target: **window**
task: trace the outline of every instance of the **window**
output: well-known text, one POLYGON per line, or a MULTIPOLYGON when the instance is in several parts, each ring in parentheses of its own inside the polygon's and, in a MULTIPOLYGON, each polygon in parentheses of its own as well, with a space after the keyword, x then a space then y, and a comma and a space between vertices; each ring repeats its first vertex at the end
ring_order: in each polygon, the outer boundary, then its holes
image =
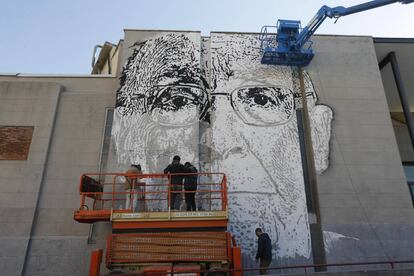
POLYGON ((414 162, 404 162, 403 165, 404 170, 407 181, 407 183, 409 187, 413 204, 414 206, 414 162))

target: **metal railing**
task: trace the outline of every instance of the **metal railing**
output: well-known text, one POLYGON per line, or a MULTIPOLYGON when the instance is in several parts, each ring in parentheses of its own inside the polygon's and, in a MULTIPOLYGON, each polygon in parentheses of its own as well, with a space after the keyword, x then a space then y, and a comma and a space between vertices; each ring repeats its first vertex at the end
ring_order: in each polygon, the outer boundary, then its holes
POLYGON ((227 186, 225 173, 193 173, 171 174, 137 174, 115 173, 87 173, 82 175, 80 179, 79 190, 81 198, 80 206, 79 210, 91 211, 92 210, 113 210, 113 212, 163 212, 172 210, 172 201, 173 197, 177 197, 182 207, 175 211, 185 211, 184 198, 186 194, 194 194, 197 210, 202 211, 227 211, 227 186), (197 175, 197 190, 193 191, 185 190, 184 185, 175 185, 171 183, 171 178, 176 177, 183 178, 187 176, 193 176, 197 175), (129 183, 133 183, 132 189, 126 189, 131 188, 129 183), (127 179, 130 180, 127 184, 127 179))
MULTIPOLYGON (((380 265, 384 266, 389 266, 389 268, 393 270, 398 268, 398 264, 413 264, 414 269, 414 260, 407 260, 405 261, 389 261, 367 262, 355 262, 339 263, 317 264, 300 265, 282 266, 276 266, 268 268, 269 274, 278 271, 282 272, 288 270, 302 270, 304 274, 310 274, 315 272, 319 269, 325 269, 329 272, 328 268, 339 267, 346 267, 376 266, 380 265)), ((252 272, 259 271, 261 268, 246 268, 241 271, 246 272, 252 272)), ((383 269, 387 268, 383 268, 373 269, 375 268, 368 269, 364 267, 364 271, 369 270, 374 270, 372 271, 383 269)), ((293 272, 294 274, 299 273, 297 271, 293 272)), ((347 271, 346 269, 342 271, 347 271)))
MULTIPOLYGON (((267 270, 269 275, 277 275, 280 273, 284 273, 281 275, 287 275, 292 274, 296 275, 301 272, 297 271, 300 270, 305 274, 311 274, 315 273, 315 269, 325 267, 323 268, 336 267, 347 267, 383 265, 389 266, 389 269, 385 268, 376 268, 378 269, 370 268, 364 268, 363 271, 374 271, 404 269, 414 269, 414 260, 407 260, 403 261, 390 261, 368 262, 337 263, 323 264, 282 266, 268 267, 267 270), (412 264, 411 268, 404 267, 400 267, 397 265, 402 265, 405 264, 412 264), (285 272, 288 270, 292 270, 295 269, 297 270, 293 272, 285 272)), ((172 271, 165 271, 164 273, 156 272, 151 272, 124 274, 127 276, 148 275, 178 275, 183 274, 187 275, 193 273, 199 275, 207 275, 212 272, 233 275, 237 274, 242 275, 246 273, 255 275, 259 275, 260 268, 244 268, 242 269, 215 269, 214 271, 206 270, 196 270, 176 271, 175 272, 173 268, 172 271)), ((345 269, 341 272, 351 272, 351 270, 345 269)), ((361 271, 363 270, 352 270, 354 272, 361 271)))
MULTIPOLYGON (((279 266, 271 267, 267 268, 268 274, 271 275, 282 273, 284 273, 280 275, 287 275, 292 274, 296 275, 301 272, 297 271, 301 269, 304 274, 311 274, 315 273, 314 269, 321 268, 337 267, 364 266, 385 265, 389 266, 389 269, 384 268, 380 269, 370 269, 364 268, 363 271, 372 271, 389 270, 402 269, 400 270, 409 269, 414 269, 414 260, 409 260, 407 261, 394 261, 372 262, 339 263, 325 264, 303 265, 279 266), (399 263, 400 265, 407 264, 412 264, 413 266, 409 268, 398 268, 399 263), (287 270, 291 270, 296 268, 296 271, 292 272, 286 272, 287 270)), ((245 268, 241 269, 215 269, 214 272, 224 274, 233 275, 236 273, 241 273, 241 275, 247 273, 255 275, 259 274, 260 268, 245 268)), ((207 275, 213 271, 206 270, 196 270, 176 271, 172 270, 161 274, 164 275, 178 275, 183 274, 187 275, 191 273, 205 275, 207 275)), ((125 274, 130 276, 137 275, 161 275, 160 272, 145 272, 143 273, 137 273, 125 274)), ((349 270, 340 270, 343 272, 352 272, 349 270)), ((360 270, 358 270, 351 270, 356 272, 360 270)))

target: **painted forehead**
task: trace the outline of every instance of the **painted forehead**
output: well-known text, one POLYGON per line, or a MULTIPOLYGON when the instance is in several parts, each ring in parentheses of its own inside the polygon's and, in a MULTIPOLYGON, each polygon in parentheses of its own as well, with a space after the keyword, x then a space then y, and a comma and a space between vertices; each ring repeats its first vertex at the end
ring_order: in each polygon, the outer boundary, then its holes
MULTIPOLYGON (((212 92, 217 92, 230 93, 240 87, 247 86, 269 87, 276 86, 288 88, 295 94, 295 97, 299 96, 298 89, 292 80, 297 77, 290 67, 286 66, 270 66, 261 64, 260 41, 257 34, 212 34, 211 44, 212 92)), ((305 88, 308 97, 316 99, 316 94, 311 80, 308 73, 305 72, 304 76, 305 82, 305 88)))
POLYGON ((121 108, 127 113, 135 111, 144 111, 144 105, 143 98, 153 96, 160 90, 155 87, 174 86, 193 86, 198 87, 200 84, 200 39, 193 34, 168 34, 139 43, 135 43, 132 47, 136 48, 128 59, 123 69, 120 79, 120 87, 117 92, 117 107, 121 108))

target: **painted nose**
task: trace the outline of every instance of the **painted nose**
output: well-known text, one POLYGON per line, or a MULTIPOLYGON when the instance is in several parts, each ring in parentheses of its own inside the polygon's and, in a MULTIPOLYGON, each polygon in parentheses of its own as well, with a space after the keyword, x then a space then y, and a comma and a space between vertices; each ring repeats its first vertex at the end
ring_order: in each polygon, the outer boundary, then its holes
POLYGON ((243 122, 238 117, 235 113, 229 102, 224 97, 220 97, 220 102, 216 101, 216 107, 212 115, 212 141, 211 146, 212 150, 211 155, 213 160, 221 160, 226 159, 229 155, 234 154, 245 154, 245 144, 239 132, 244 126, 243 122))

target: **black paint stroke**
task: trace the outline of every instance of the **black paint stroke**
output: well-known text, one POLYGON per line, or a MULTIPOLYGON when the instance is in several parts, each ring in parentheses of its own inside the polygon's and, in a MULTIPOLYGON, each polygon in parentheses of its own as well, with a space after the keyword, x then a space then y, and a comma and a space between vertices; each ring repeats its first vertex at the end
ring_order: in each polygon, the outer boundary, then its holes
POLYGON ((208 87, 208 83, 201 73, 199 58, 200 52, 199 45, 196 45, 186 34, 180 34, 172 33, 142 42, 138 42, 131 46, 135 48, 132 54, 127 60, 120 77, 120 86, 117 92, 117 99, 116 106, 123 116, 124 115, 151 113, 155 109, 159 109, 173 112, 185 108, 190 104, 198 106, 201 115, 204 115, 208 102, 207 94, 204 88, 208 87))

